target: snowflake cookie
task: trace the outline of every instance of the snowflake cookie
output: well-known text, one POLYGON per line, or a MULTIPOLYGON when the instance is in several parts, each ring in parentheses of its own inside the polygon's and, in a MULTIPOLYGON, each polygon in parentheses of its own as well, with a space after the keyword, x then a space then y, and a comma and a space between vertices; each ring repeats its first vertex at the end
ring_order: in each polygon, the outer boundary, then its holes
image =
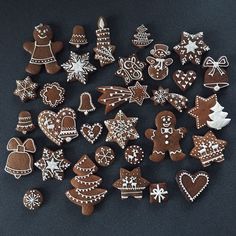
POLYGON ((35 189, 30 189, 32 190, 28 190, 24 195, 23 199, 23 203, 26 208, 30 210, 35 210, 41 206, 43 202, 43 197, 41 192, 35 189))
POLYGON ((107 146, 102 146, 98 148, 97 149, 95 153, 95 159, 97 163, 101 166, 105 167, 111 165, 115 159, 114 151, 109 147, 107 146))
POLYGON ((123 149, 124 149, 129 140, 135 140, 139 138, 139 134, 137 132, 135 128, 136 122, 137 124, 138 118, 136 117, 128 117, 120 110, 116 115, 114 119, 112 119, 104 121, 105 125, 108 130, 108 133, 106 138, 106 142, 115 142, 123 149))
POLYGON ((181 39, 180 43, 173 48, 175 51, 180 57, 180 58, 182 65, 183 65, 189 61, 194 64, 200 64, 201 62, 201 57, 203 53, 210 50, 210 49, 205 43, 203 40, 203 32, 200 32, 196 34, 192 34, 185 32, 183 32, 181 36, 181 39))
POLYGON ((64 158, 63 150, 61 149, 60 149, 56 151, 52 151, 47 148, 44 148, 43 151, 42 158, 35 163, 34 165, 42 171, 42 177, 43 181, 45 181, 51 178, 54 178, 58 180, 63 180, 64 175, 64 171, 70 166, 70 162, 64 158))
POLYGON ((89 61, 89 53, 84 53, 86 54, 79 55, 71 51, 70 54, 70 59, 66 62, 61 65, 68 75, 67 76, 67 82, 74 81, 79 81, 84 84, 86 84, 87 80, 88 74, 96 70, 96 67, 92 65, 89 61))

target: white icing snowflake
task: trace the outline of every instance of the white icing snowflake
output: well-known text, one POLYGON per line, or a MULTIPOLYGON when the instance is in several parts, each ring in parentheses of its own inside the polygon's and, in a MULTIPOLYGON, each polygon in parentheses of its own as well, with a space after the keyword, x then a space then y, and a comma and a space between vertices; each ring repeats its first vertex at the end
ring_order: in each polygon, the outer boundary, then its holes
POLYGON ((169 89, 164 89, 161 87, 159 87, 158 90, 153 90, 153 95, 152 100, 153 100, 155 104, 159 104, 163 105, 167 100, 167 98, 169 94, 169 89))
POLYGON ((39 207, 42 203, 42 197, 40 193, 36 190, 29 190, 29 192, 27 192, 24 196, 24 203, 25 207, 26 207, 31 210, 33 210, 39 207))
POLYGON ((67 72, 68 73, 67 78, 67 82, 71 81, 75 81, 77 80, 84 84, 86 84, 89 72, 95 71, 96 69, 96 67, 92 65, 89 61, 89 53, 84 53, 86 54, 79 55, 71 51, 70 54, 70 58, 68 61, 61 65, 67 72))
POLYGON ((114 119, 112 119, 104 121, 105 125, 109 131, 107 136, 106 139, 107 142, 115 142, 123 149, 124 149, 129 139, 130 140, 134 140, 139 138, 139 135, 134 127, 136 124, 138 120, 138 118, 134 117, 128 117, 120 110, 116 115, 114 119))

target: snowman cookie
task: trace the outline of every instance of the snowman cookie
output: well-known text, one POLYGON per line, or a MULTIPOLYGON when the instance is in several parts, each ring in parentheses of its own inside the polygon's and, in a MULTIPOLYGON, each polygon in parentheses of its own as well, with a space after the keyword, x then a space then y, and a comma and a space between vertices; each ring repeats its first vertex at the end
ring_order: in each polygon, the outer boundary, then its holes
POLYGON ((180 128, 176 129, 175 127, 176 123, 176 118, 174 114, 172 112, 168 111, 163 111, 159 113, 158 113, 156 117, 155 121, 157 128, 157 130, 151 129, 147 129, 145 133, 145 135, 148 139, 152 140, 154 144, 152 153, 150 156, 150 160, 155 161, 153 162, 158 162, 164 159, 166 152, 169 152, 170 158, 174 161, 178 161, 184 159, 185 155, 182 150, 180 146, 180 141, 184 136, 187 131, 186 128, 180 128))

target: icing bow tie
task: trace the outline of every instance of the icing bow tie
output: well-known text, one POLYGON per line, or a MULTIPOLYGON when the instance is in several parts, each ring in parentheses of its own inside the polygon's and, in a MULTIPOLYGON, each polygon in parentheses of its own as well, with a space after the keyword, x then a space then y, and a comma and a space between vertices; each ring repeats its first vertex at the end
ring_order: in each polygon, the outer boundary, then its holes
POLYGON ((173 133, 173 129, 171 128, 161 128, 161 133, 163 134, 167 133, 172 134, 173 133))
POLYGON ((33 153, 37 150, 36 149, 33 139, 26 139, 23 144, 22 141, 18 138, 14 138, 14 137, 12 138, 8 141, 7 148, 8 151, 23 152, 28 152, 33 153))
POLYGON ((228 60, 226 56, 222 56, 217 60, 219 61, 213 61, 215 60, 211 57, 207 57, 204 62, 203 65, 203 67, 208 67, 212 68, 210 72, 208 74, 211 76, 213 76, 216 70, 221 74, 219 75, 223 75, 224 73, 224 71, 219 67, 228 67, 229 65, 229 64, 228 60))
POLYGON ((161 203, 161 201, 166 197, 163 195, 168 194, 168 191, 166 191, 162 188, 158 187, 160 186, 158 184, 157 187, 152 190, 151 195, 155 197, 153 197, 156 201, 158 197, 158 202, 161 203))

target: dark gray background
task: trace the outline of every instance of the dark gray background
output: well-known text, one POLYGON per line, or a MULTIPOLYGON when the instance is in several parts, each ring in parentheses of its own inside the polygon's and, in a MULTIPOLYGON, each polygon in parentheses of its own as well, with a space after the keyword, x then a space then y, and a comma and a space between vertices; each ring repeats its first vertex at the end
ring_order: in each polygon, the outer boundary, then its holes
MULTIPOLYGON (((174 177, 177 170, 186 169, 193 172, 203 169, 198 161, 188 156, 184 161, 174 163, 167 158, 159 164, 149 161, 148 156, 152 149, 152 143, 144 138, 145 128, 154 127, 154 119, 157 112, 164 109, 174 110, 178 120, 178 127, 185 126, 190 130, 181 145, 187 154, 193 146, 191 136, 195 134, 204 134, 208 129, 195 130, 195 121, 185 113, 180 114, 170 106, 154 107, 151 101, 146 101, 142 107, 133 104, 121 106, 126 115, 139 117, 137 128, 142 138, 130 143, 141 144, 145 150, 145 159, 141 164, 143 176, 152 182, 167 181, 170 198, 168 204, 156 205, 149 204, 147 190, 142 201, 133 199, 121 200, 119 191, 113 188, 112 184, 119 176, 119 167, 132 168, 124 159, 122 150, 115 144, 109 145, 115 149, 117 158, 114 164, 107 168, 100 168, 97 174, 103 177, 103 186, 109 190, 107 196, 96 208, 94 214, 90 217, 81 216, 81 208, 71 203, 63 193, 72 187, 69 181, 74 175, 71 169, 67 171, 63 182, 54 180, 43 182, 41 178, 41 172, 37 169, 30 175, 17 180, 3 171, 8 153, 5 147, 8 140, 14 136, 25 138, 15 131, 18 113, 24 109, 31 111, 36 124, 38 112, 49 108, 39 99, 23 104, 18 97, 12 95, 15 88, 15 80, 25 78, 28 74, 23 70, 31 56, 21 48, 24 41, 32 40, 33 27, 41 22, 50 24, 55 34, 54 39, 65 42, 65 48, 57 57, 60 64, 68 59, 69 51, 85 52, 91 51, 91 62, 99 68, 97 72, 90 76, 87 85, 66 82, 66 74, 62 71, 55 75, 47 75, 44 71, 37 76, 31 76, 42 87, 45 82, 59 81, 66 89, 66 99, 64 104, 59 107, 68 106, 77 109, 81 92, 91 91, 95 102, 99 95, 94 89, 99 85, 124 85, 123 80, 113 75, 118 65, 114 64, 100 69, 97 61, 94 63, 92 50, 96 42, 95 32, 97 19, 100 15, 107 17, 113 44, 117 46, 115 57, 126 56, 138 50, 131 45, 131 38, 137 26, 143 23, 148 27, 156 43, 165 43, 171 48, 180 41, 180 33, 184 30, 194 34, 202 30, 205 34, 205 42, 212 48, 208 54, 215 58, 226 54, 231 64, 228 70, 230 77, 230 87, 219 91, 219 100, 234 120, 236 114, 235 86, 236 71, 235 67, 236 55, 236 22, 235 17, 236 5, 234 0, 180 0, 176 1, 164 0, 95 1, 87 0, 75 0, 71 1, 1 1, 0 8, 1 35, 0 40, 0 102, 1 106, 0 157, 0 235, 138 235, 236 235, 235 216, 236 206, 235 201, 236 191, 235 123, 233 119, 230 125, 219 132, 215 132, 219 137, 228 141, 228 145, 225 151, 225 163, 215 164, 206 169, 211 176, 210 185, 193 205, 187 202, 177 188, 174 177), (37 188, 41 190, 45 199, 43 206, 37 211, 31 212, 24 208, 22 204, 23 193, 30 188, 37 188), (81 24, 85 26, 89 45, 78 50, 68 44, 74 24, 81 24)), ((182 67, 176 54, 172 52, 174 63, 170 68, 170 76, 161 82, 157 82, 149 78, 146 71, 144 84, 149 84, 148 92, 160 85, 169 87, 171 91, 181 93, 170 77, 176 69, 195 69, 198 74, 197 82, 185 94, 190 100, 189 107, 193 107, 195 95, 210 96, 212 91, 203 87, 203 71, 200 66, 188 65, 182 67)), ((88 153, 92 159, 97 147, 104 144, 106 129, 104 129, 103 135, 95 145, 91 145, 81 136, 72 142, 63 146, 65 157, 75 164, 83 153, 88 153)), ((84 122, 100 122, 115 116, 117 109, 105 116, 103 106, 96 103, 97 110, 86 117, 78 113, 78 129, 84 122)), ((44 146, 54 149, 58 147, 47 139, 41 131, 38 129, 26 137, 34 137, 37 147, 37 152, 34 156, 34 160, 39 160, 44 146)), ((138 56, 144 61, 152 46, 138 52, 138 56)))

